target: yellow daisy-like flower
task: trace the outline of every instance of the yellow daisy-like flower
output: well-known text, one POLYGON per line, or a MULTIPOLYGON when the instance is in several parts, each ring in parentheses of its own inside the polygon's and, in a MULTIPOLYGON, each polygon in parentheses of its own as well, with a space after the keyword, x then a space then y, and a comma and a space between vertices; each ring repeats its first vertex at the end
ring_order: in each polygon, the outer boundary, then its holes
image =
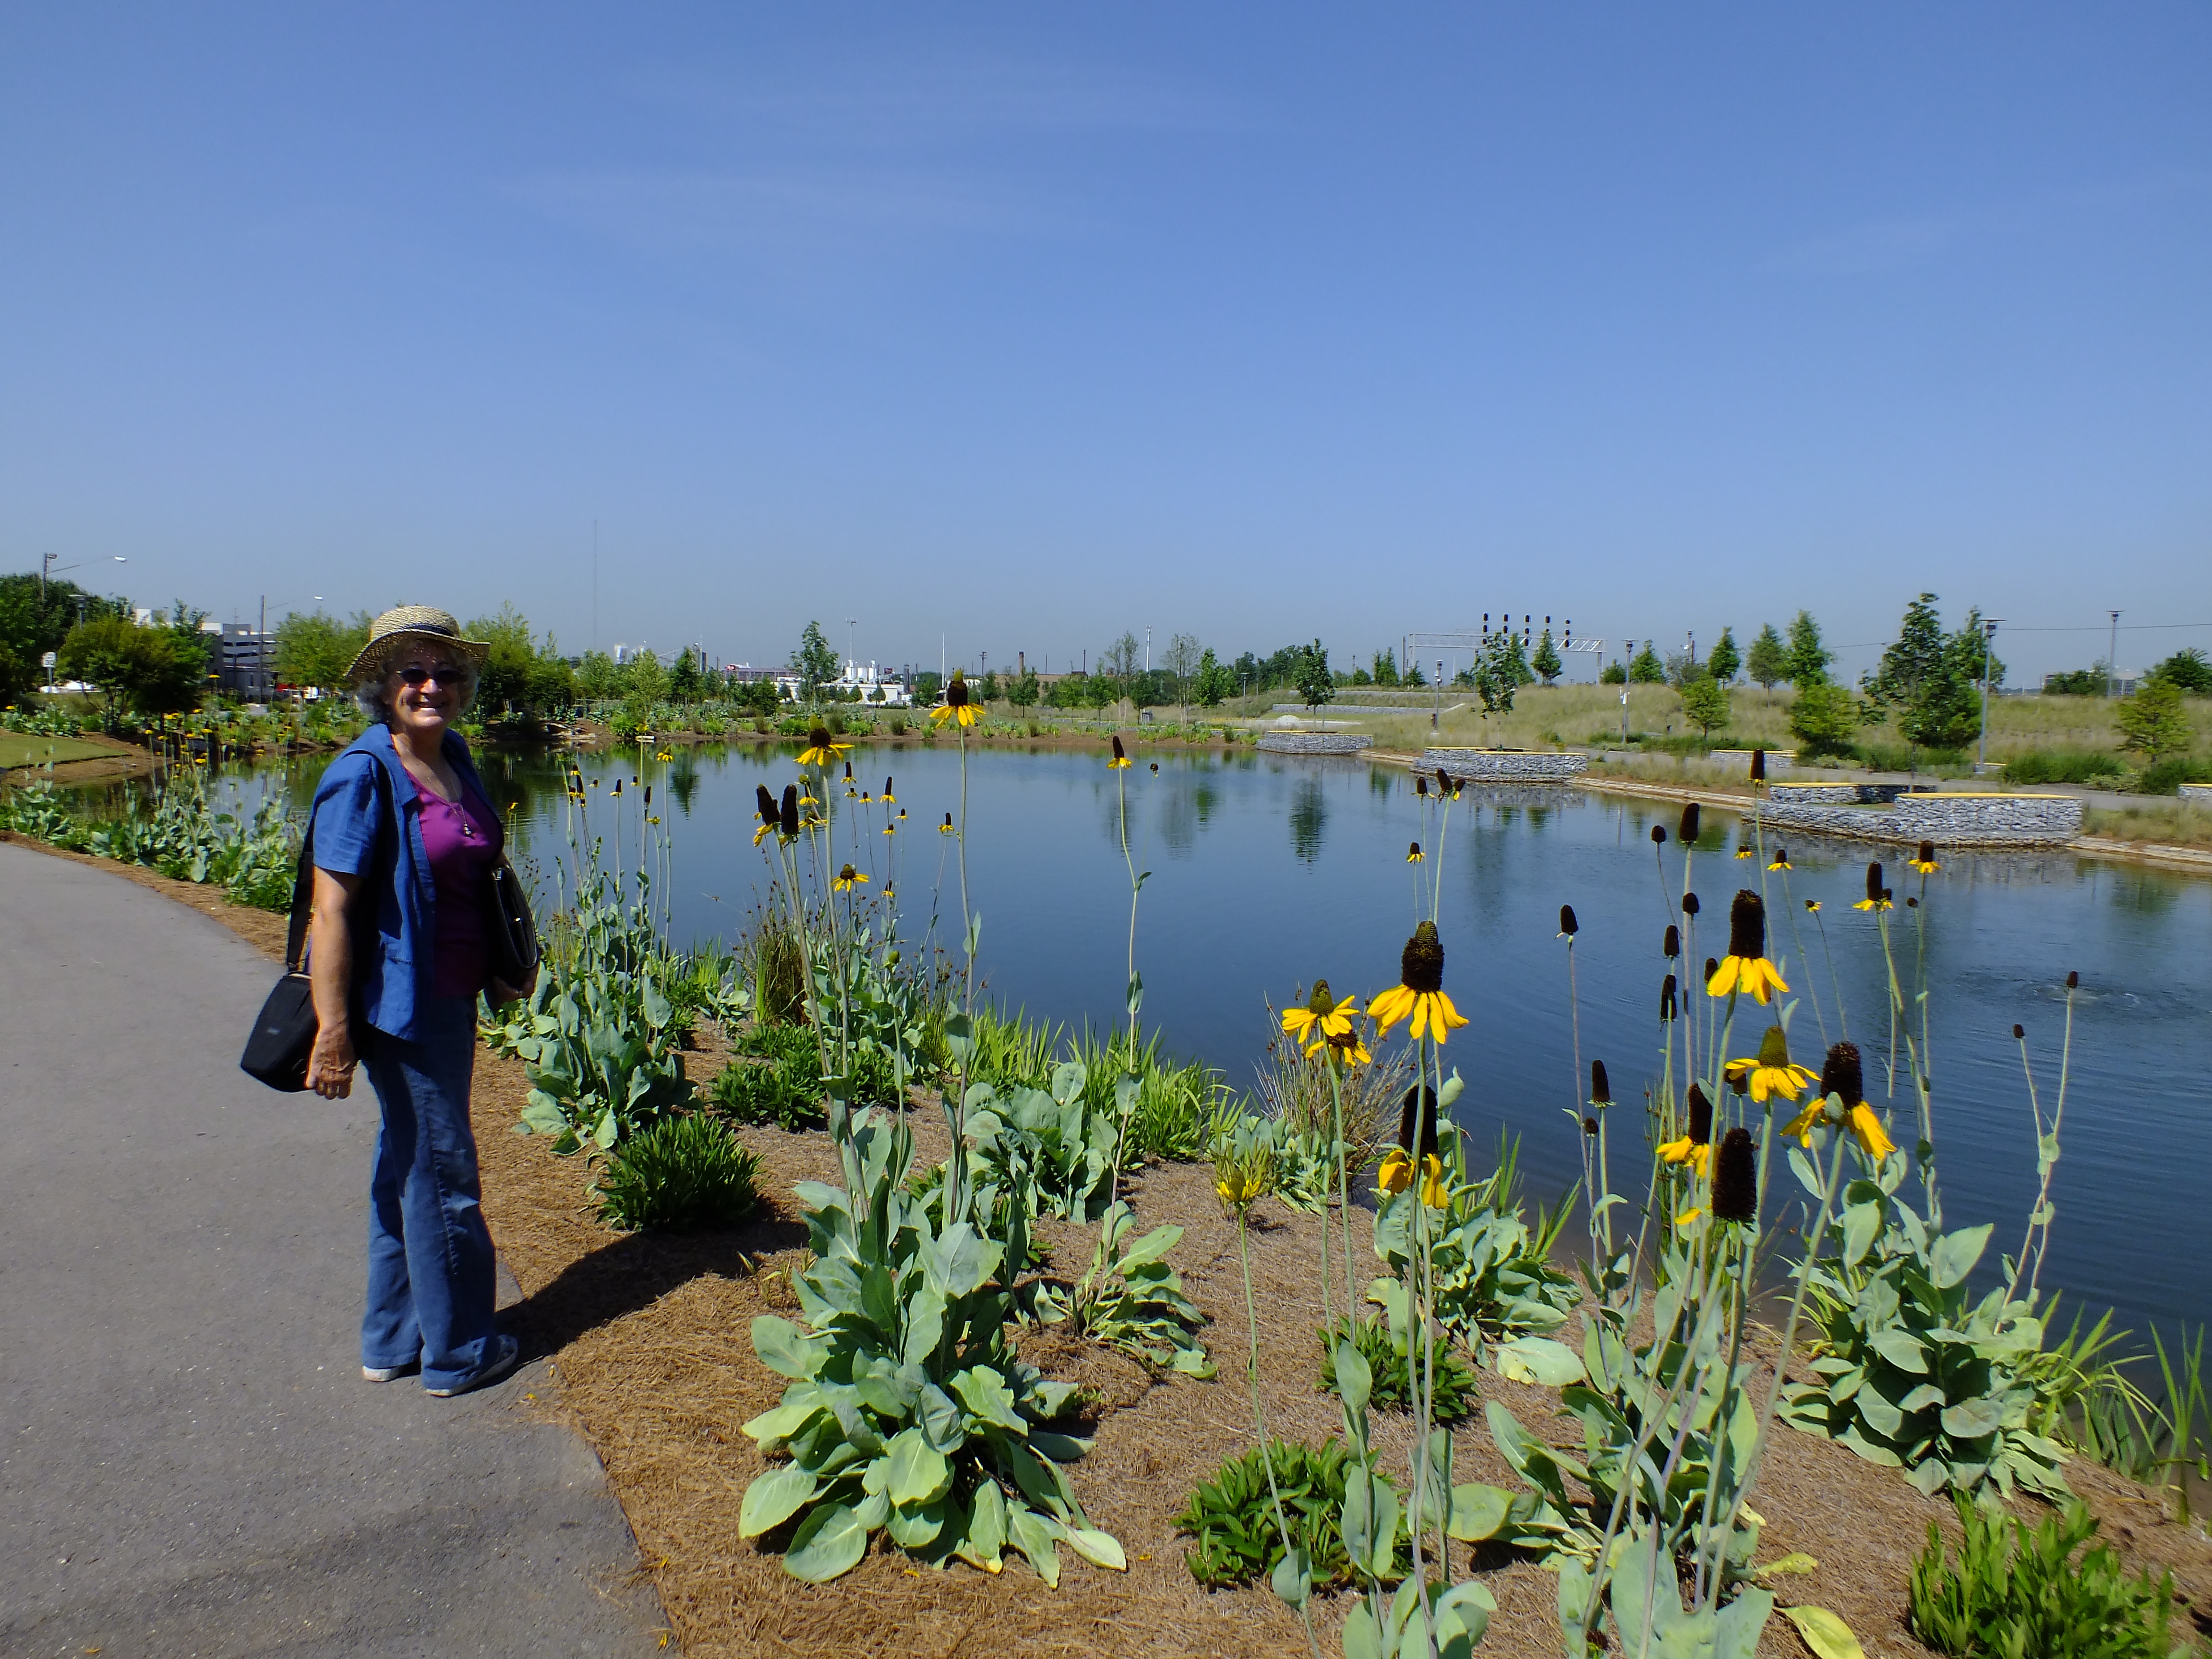
POLYGON ((800 766, 828 766, 835 763, 852 745, 836 742, 825 726, 817 725, 809 731, 806 746, 798 757, 800 766))
POLYGON ((1739 845, 1735 853, 1735 857, 1740 860, 1747 860, 1754 856, 1753 849, 1748 843, 1739 845))
POLYGON ((939 827, 939 834, 949 835, 956 832, 951 813, 948 811, 945 815, 944 821, 939 827))
POLYGON ((1340 1036, 1332 1036, 1328 1039, 1328 1050, 1333 1058, 1346 1066, 1356 1067, 1370 1064, 1373 1057, 1357 1032, 1340 1036))
POLYGON ((1773 963, 1764 957, 1765 924, 1763 902, 1754 891, 1741 890, 1731 908, 1731 934, 1729 952, 1708 980, 1707 989, 1710 995, 1723 996, 1740 989, 1753 996, 1759 1004, 1767 1004, 1773 991, 1790 990, 1773 963))
POLYGON ((1779 1024, 1769 1027, 1756 1057, 1729 1060, 1723 1072, 1730 1084, 1747 1085, 1754 1103, 1763 1103, 1772 1095, 1796 1101, 1806 1085, 1814 1081, 1814 1074, 1805 1067, 1793 1064, 1789 1058, 1785 1035, 1779 1024))
POLYGON ((776 824, 770 823, 763 823, 756 830, 752 840, 753 846, 757 848, 764 838, 776 829, 776 824))
POLYGON ((672 751, 664 750, 657 752, 657 759, 662 762, 672 761, 674 757, 672 751))
POLYGON ((963 728, 975 724, 982 717, 980 707, 972 702, 963 671, 956 669, 944 692, 945 702, 931 713, 932 723, 941 724, 948 720, 955 720, 963 728))
POLYGON ((896 830, 896 825, 888 823, 884 828, 882 833, 887 836, 894 835, 896 830))
POLYGON ((1806 911, 1809 914, 1817 914, 1820 908, 1820 902, 1815 899, 1808 899, 1803 902, 1806 911))
POLYGON ((1789 862, 1785 848, 1778 847, 1773 858, 1765 867, 1770 871, 1789 871, 1793 867, 1789 862))
POLYGON ((1700 1178, 1709 1174, 1713 1111, 1710 1100, 1699 1085, 1692 1084, 1687 1097, 1688 1121, 1685 1133, 1676 1140, 1659 1145, 1654 1151, 1663 1162, 1691 1167, 1700 1178))
POLYGON ((1309 1056, 1334 1038, 1352 1035, 1351 1016, 1357 1012, 1355 996, 1335 1001, 1326 979, 1316 981, 1307 1005, 1285 1010, 1281 1016, 1282 1029, 1301 1042, 1309 1056))
POLYGON ((1216 1190, 1224 1205, 1238 1212, 1275 1188, 1274 1156, 1270 1149, 1258 1146, 1240 1151, 1231 1145, 1224 1145, 1215 1151, 1216 1190))
POLYGON ((857 872, 853 865, 848 863, 843 865, 832 884, 834 890, 840 891, 851 891, 858 884, 866 884, 870 878, 866 873, 857 872))
POLYGON ((1832 1098, 1843 1113, 1843 1121, 1865 1152, 1879 1160, 1897 1150, 1877 1115, 1863 1097, 1863 1056, 1856 1044, 1846 1041, 1832 1045, 1827 1054, 1816 1097, 1783 1131, 1799 1139, 1802 1146, 1810 1146, 1811 1131, 1832 1098))
POLYGON ((1893 908, 1889 890, 1882 884, 1882 867, 1879 862, 1872 862, 1867 866, 1865 897, 1856 902, 1853 908, 1870 911, 1887 910, 1893 908))
POLYGON ((1371 999, 1368 1012, 1382 1035, 1401 1021, 1411 1018, 1410 1035, 1417 1041, 1431 1032, 1439 1044, 1446 1041, 1449 1030, 1468 1024, 1441 988, 1444 953, 1433 922, 1421 921, 1401 952, 1401 982, 1371 999))
POLYGON ((1127 769, 1131 763, 1126 753, 1121 741, 1117 734, 1111 738, 1111 757, 1109 762, 1109 769, 1127 769))
POLYGON ((1410 863, 1418 863, 1423 861, 1425 857, 1419 841, 1409 843, 1409 849, 1406 860, 1410 863))
POLYGON ((1936 872, 1942 867, 1936 860, 1933 842, 1923 841, 1918 846, 1917 856, 1908 861, 1909 866, 1923 875, 1936 872))
POLYGON ((896 801, 892 791, 893 778, 887 775, 881 793, 878 799, 884 805, 896 805, 896 801))
MULTIPOLYGON (((1378 1170, 1376 1191, 1382 1195, 1397 1195, 1413 1186, 1417 1168, 1415 1160, 1402 1148, 1394 1147, 1386 1156, 1378 1170)), ((1443 1208, 1449 1204, 1449 1194, 1440 1159, 1432 1153, 1419 1160, 1422 1203, 1431 1208, 1443 1208)))

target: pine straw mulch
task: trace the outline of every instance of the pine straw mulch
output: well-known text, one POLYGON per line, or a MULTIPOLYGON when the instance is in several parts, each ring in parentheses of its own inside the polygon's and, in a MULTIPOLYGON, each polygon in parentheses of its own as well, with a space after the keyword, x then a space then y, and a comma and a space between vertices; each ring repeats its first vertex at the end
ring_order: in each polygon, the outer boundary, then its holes
MULTIPOLYGON (((744 1487, 766 1466, 740 1425, 779 1401, 783 1382, 756 1360, 748 1334, 753 1316, 793 1308, 786 1276, 805 1265, 805 1232, 792 1183, 836 1176, 824 1135, 748 1127, 742 1138, 762 1158, 765 1213, 731 1235, 615 1237, 588 1218, 585 1170, 510 1132, 526 1088, 518 1064, 487 1056, 478 1067, 475 1108, 491 1225, 527 1299, 509 1316, 532 1350, 556 1355, 563 1407, 602 1457, 684 1650, 696 1659, 762 1655, 1288 1655, 1307 1650, 1298 1621, 1264 1589, 1207 1593, 1190 1579, 1173 1522, 1197 1480, 1255 1440, 1244 1371, 1246 1334, 1234 1224, 1221 1215, 1207 1168, 1154 1163, 1129 1182, 1140 1227, 1170 1220, 1186 1230, 1172 1258, 1193 1299, 1213 1321, 1205 1337, 1222 1375, 1212 1383, 1164 1374, 1050 1328, 1024 1334, 1020 1346, 1032 1364, 1091 1390, 1097 1444, 1072 1475, 1093 1522, 1121 1539, 1131 1559, 1126 1575, 1095 1569, 1064 1551, 1061 1588, 1050 1592, 1017 1559, 995 1578, 967 1567, 919 1568, 879 1541, 858 1570, 826 1587, 801 1584, 737 1530, 744 1487)), ((1906 1574, 1932 1521, 1955 1535, 1951 1510, 1839 1447, 1779 1431, 1753 1504, 1766 1521, 1760 1559, 1803 1551, 1820 1562, 1814 1575, 1779 1580, 1780 1599, 1827 1606, 1848 1621, 1870 1655, 1924 1653, 1904 1629, 1906 1574)), ((1319 1222, 1266 1204, 1250 1240, 1269 1430, 1316 1443, 1342 1432, 1335 1401, 1316 1389, 1319 1222)), ((2212 1606, 2212 1549, 2134 1486, 2076 1459, 2069 1474, 2131 1561, 2172 1568, 2194 1607, 2212 1606)), ((1453 1546, 1453 1571, 1482 1573, 1500 1603, 1483 1652, 1550 1659, 1558 1652, 1554 1578, 1505 1550, 1453 1546)), ((1510 1383, 1486 1371, 1480 1384, 1534 1431, 1571 1443, 1554 1391, 1510 1383)), ((1476 1413, 1455 1436, 1455 1477, 1515 1485, 1476 1413)), ((1055 1274, 1080 1275, 1096 1235, 1046 1224, 1055 1274)), ((1316 1604, 1323 1651, 1334 1654, 1349 1598, 1329 1595, 1316 1604)), ((921 1159, 943 1155, 942 1120, 932 1105, 914 1113, 921 1159)), ((1379 1415, 1383 1454, 1401 1462, 1409 1438, 1402 1416, 1379 1415)), ((1794 1630, 1778 1616, 1761 1651, 1801 1653, 1794 1630)), ((1354 1218, 1361 1273, 1371 1263, 1364 1212, 1354 1218)))
MULTIPOLYGON (((792 1183, 836 1176, 823 1134, 748 1127, 742 1137, 763 1159, 763 1214, 737 1233, 617 1237, 591 1219, 586 1167, 512 1131, 528 1088, 519 1062, 487 1054, 478 1058, 474 1108, 488 1214, 503 1259, 525 1293, 506 1316, 532 1355, 550 1356, 560 1388, 538 1406, 569 1419, 602 1459, 684 1651, 697 1659, 786 1655, 1292 1655, 1307 1649, 1299 1622, 1264 1589, 1207 1593, 1190 1580, 1173 1522, 1194 1485, 1255 1437, 1243 1372, 1246 1337, 1234 1225, 1220 1214, 1207 1169, 1156 1163, 1132 1179, 1129 1195, 1144 1227, 1170 1220, 1186 1228, 1173 1259, 1194 1301, 1213 1320, 1204 1336, 1222 1374, 1212 1383, 1164 1375, 1050 1329, 1024 1335, 1024 1354, 1049 1374, 1083 1384, 1095 1401, 1097 1446, 1071 1473, 1092 1521, 1121 1540, 1131 1560, 1126 1575, 1097 1570, 1063 1550, 1061 1589, 1048 1591, 1017 1557, 995 1578, 966 1567, 917 1568, 879 1542, 858 1570, 829 1586, 804 1585, 737 1532, 742 1492, 765 1464, 739 1425, 777 1401, 783 1383, 753 1357, 750 1319, 793 1308, 786 1277, 805 1262, 805 1232, 792 1183)), ((1759 1560, 1802 1551, 1818 1559, 1816 1573, 1776 1583, 1780 1600, 1825 1605, 1845 1619, 1873 1659, 1926 1653, 1904 1628, 1906 1575, 1932 1521, 1955 1540, 1952 1510, 1839 1447, 1781 1429, 1752 1502, 1765 1520, 1759 1560)), ((1319 1223, 1266 1203, 1250 1238, 1269 1430, 1316 1443, 1341 1432, 1335 1401, 1316 1389, 1319 1223)), ((2066 1472, 2129 1566, 2171 1571, 2200 1632, 2212 1632, 2212 1541, 2169 1519, 2154 1494, 2079 1457, 2066 1472)), ((1453 1545, 1453 1574, 1480 1573, 1500 1604, 1483 1653, 1554 1659, 1554 1578, 1503 1549, 1453 1545)), ((54 854, 118 874, 224 922, 271 958, 282 957, 284 918, 228 904, 221 891, 82 855, 54 854)), ((1483 1374, 1481 1389, 1554 1443, 1573 1443, 1553 1393, 1483 1374)), ((1455 1476, 1514 1486, 1476 1413, 1455 1439, 1455 1476)), ((1080 1274, 1095 1235, 1046 1224, 1055 1273, 1080 1274)), ((943 1156, 942 1120, 930 1106, 914 1115, 921 1159, 943 1156)), ((1324 1652, 1333 1653, 1348 1599, 1325 1595, 1316 1605, 1324 1652)), ((1405 1419, 1378 1413, 1378 1443, 1403 1466, 1405 1419)), ((1793 1628, 1778 1616, 1760 1651, 1802 1656, 1793 1628)), ((710 1035, 690 1058, 694 1076, 711 1076, 723 1046, 710 1035)), ((1371 1263, 1363 1212, 1354 1216, 1358 1270, 1371 1263)))

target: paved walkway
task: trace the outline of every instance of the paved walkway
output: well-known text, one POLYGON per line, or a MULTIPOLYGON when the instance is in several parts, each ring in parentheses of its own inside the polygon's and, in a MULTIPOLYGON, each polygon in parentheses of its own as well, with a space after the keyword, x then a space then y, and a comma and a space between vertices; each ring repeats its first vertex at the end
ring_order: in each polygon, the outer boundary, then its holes
POLYGON ((528 1416, 520 1395, 548 1387, 542 1359, 497 1388, 450 1401, 430 1399, 412 1380, 373 1387, 359 1378, 356 1334, 364 1270, 367 1178, 377 1107, 365 1083, 344 1103, 273 1093, 235 1069, 243 1030, 276 976, 271 963, 217 923, 116 875, 0 844, 0 1656, 617 1656, 658 1652, 661 1618, 653 1592, 629 1583, 636 1547, 593 1455, 568 1431, 528 1416))

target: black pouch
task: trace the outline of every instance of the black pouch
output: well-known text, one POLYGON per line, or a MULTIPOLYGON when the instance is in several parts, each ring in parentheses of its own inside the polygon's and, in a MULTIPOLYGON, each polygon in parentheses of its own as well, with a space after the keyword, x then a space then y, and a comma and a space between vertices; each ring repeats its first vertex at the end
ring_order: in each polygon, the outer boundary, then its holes
POLYGON ((312 894, 312 823, 301 848, 285 957, 286 971, 269 995, 256 1019, 240 1060, 240 1069, 275 1090, 297 1093, 306 1089, 308 1064, 319 1028, 309 975, 301 966, 312 894))
POLYGON ((484 890, 484 920, 488 949, 488 969, 491 979, 519 990, 540 961, 541 951, 528 896, 503 854, 488 874, 484 890))

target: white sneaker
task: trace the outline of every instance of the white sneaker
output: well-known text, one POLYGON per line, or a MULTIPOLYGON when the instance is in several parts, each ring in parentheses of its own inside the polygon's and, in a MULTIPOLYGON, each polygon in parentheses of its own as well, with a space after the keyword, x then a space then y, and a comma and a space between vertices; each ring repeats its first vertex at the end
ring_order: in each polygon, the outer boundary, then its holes
POLYGON ((507 1334, 496 1337, 490 1356, 477 1370, 460 1381, 447 1386, 429 1388, 425 1391, 435 1398, 448 1398, 497 1382, 513 1372, 520 1361, 519 1340, 507 1334))

